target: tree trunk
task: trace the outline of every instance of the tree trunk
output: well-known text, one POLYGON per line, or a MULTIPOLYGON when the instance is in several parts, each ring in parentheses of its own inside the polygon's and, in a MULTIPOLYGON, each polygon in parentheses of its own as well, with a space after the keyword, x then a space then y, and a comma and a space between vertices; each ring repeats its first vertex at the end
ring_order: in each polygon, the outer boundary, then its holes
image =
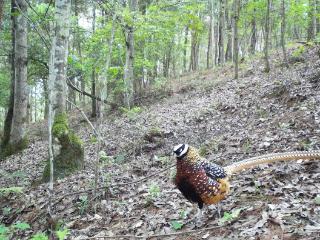
POLYGON ((316 7, 316 0, 309 0, 309 21, 308 34, 307 38, 309 42, 310 41, 314 39, 316 35, 317 29, 316 18, 317 14, 316 7))
POLYGON ((45 100, 44 115, 44 119, 47 119, 48 117, 49 108, 48 107, 48 80, 46 79, 42 79, 43 89, 43 96, 45 100))
MULTIPOLYGON (((67 63, 70 22, 71 0, 55 0, 55 27, 54 32, 55 34, 52 41, 52 45, 49 62, 49 81, 48 85, 49 91, 49 109, 52 109, 52 116, 54 120, 52 128, 52 134, 54 139, 57 139, 60 146, 57 154, 55 154, 54 160, 54 167, 53 174, 55 179, 64 177, 79 169, 82 169, 84 164, 84 154, 81 140, 69 129, 68 121, 66 113, 66 92, 67 86, 66 82, 67 76, 67 63)), ((51 164, 48 162, 44 170, 42 180, 44 181, 48 181, 50 177, 50 172, 51 164)))
POLYGON ((214 40, 215 44, 214 51, 214 64, 216 65, 218 64, 219 50, 219 24, 217 20, 214 28, 214 40))
POLYGON ((17 27, 15 35, 15 76, 14 105, 12 125, 10 137, 10 144, 19 144, 25 141, 26 135, 25 130, 26 126, 27 110, 28 96, 27 73, 27 34, 28 36, 27 27, 27 20, 24 16, 27 12, 27 4, 25 0, 16 0, 17 8, 22 13, 17 16, 17 27))
POLYGON ((225 7, 224 0, 220 0, 220 5, 219 22, 219 44, 218 42, 219 48, 219 52, 218 63, 223 65, 225 61, 224 56, 224 41, 225 17, 224 15, 225 11, 225 7))
POLYGON ((190 61, 190 65, 189 70, 194 71, 198 70, 198 66, 199 50, 199 39, 198 34, 195 29, 194 31, 193 29, 191 36, 191 50, 190 61))
POLYGON ((320 32, 320 0, 315 0, 316 5, 316 9, 315 10, 318 17, 316 19, 316 33, 319 34, 320 32))
MULTIPOLYGON (((94 63, 92 67, 91 80, 91 94, 94 96, 96 96, 96 76, 95 69, 95 65, 94 63)), ((97 115, 97 102, 95 98, 92 98, 91 107, 92 105, 91 116, 91 117, 95 118, 97 115)), ((96 14, 96 10, 94 6, 93 8, 93 14, 92 27, 92 31, 94 35, 95 30, 96 14)))
POLYGON ((281 15, 282 19, 281 24, 281 44, 283 55, 284 66, 289 67, 287 59, 286 46, 285 40, 286 24, 285 7, 285 5, 284 0, 282 0, 281 3, 281 15))
POLYGON ((12 49, 10 58, 11 60, 11 78, 10 95, 7 114, 4 122, 3 137, 1 144, 0 155, 0 160, 7 156, 8 155, 6 150, 7 146, 9 143, 11 130, 13 114, 14 100, 15 78, 15 33, 17 26, 17 21, 15 11, 16 11, 16 7, 15 0, 11 0, 11 19, 12 23, 11 40, 12 49))
POLYGON ((238 30, 239 12, 240 5, 239 1, 241 0, 235 0, 234 3, 234 53, 235 71, 235 79, 238 79, 238 65, 239 51, 238 34, 238 30))
POLYGON ((265 34, 264 45, 265 43, 264 49, 265 67, 264 71, 267 72, 271 71, 270 70, 269 55, 269 32, 270 18, 270 14, 271 0, 267 0, 267 9, 265 23, 265 34))
MULTIPOLYGON (((134 53, 134 26, 126 24, 125 28, 126 48, 126 59, 124 71, 124 81, 125 89, 124 100, 124 104, 128 107, 126 108, 130 108, 133 103, 134 91, 133 87, 134 75, 133 69, 134 53)), ((129 3, 129 7, 132 14, 133 14, 136 9, 137 5, 137 0, 130 0, 129 3)))
POLYGON ((232 20, 230 16, 229 15, 229 9, 228 5, 227 0, 226 0, 225 13, 225 17, 227 25, 227 43, 225 57, 225 61, 229 61, 232 60, 232 20))
MULTIPOLYGON (((27 20, 25 16, 27 15, 27 3, 23 0, 16 0, 13 4, 14 12, 19 12, 19 14, 13 14, 13 21, 14 35, 13 40, 14 48, 14 62, 13 67, 14 69, 12 79, 14 83, 13 93, 11 97, 13 102, 13 108, 8 115, 12 113, 10 135, 6 140, 7 144, 3 147, 1 155, 6 156, 10 155, 23 149, 27 146, 26 128, 27 118, 28 93, 27 76, 27 34, 28 36, 27 27, 27 20)), ((6 131, 4 137, 8 137, 8 133, 6 131)), ((8 117, 8 125, 10 121, 10 116, 6 116, 8 117)))
POLYGON ((210 62, 212 59, 212 48, 213 24, 213 5, 212 0, 209 0, 209 5, 210 15, 209 26, 208 39, 207 56, 206 63, 207 61, 207 69, 210 69, 211 67, 211 62, 210 62))
POLYGON ((250 45, 250 52, 251 54, 255 54, 256 45, 257 41, 257 34, 256 21, 255 14, 256 16, 255 12, 256 14, 256 9, 254 9, 253 12, 254 12, 251 23, 252 29, 252 33, 250 45))
POLYGON ((2 28, 2 24, 3 14, 4 0, 0 0, 0 31, 2 28))
POLYGON ((185 73, 187 70, 187 50, 188 38, 189 30, 188 26, 186 27, 185 28, 185 36, 184 41, 183 56, 183 67, 185 73))

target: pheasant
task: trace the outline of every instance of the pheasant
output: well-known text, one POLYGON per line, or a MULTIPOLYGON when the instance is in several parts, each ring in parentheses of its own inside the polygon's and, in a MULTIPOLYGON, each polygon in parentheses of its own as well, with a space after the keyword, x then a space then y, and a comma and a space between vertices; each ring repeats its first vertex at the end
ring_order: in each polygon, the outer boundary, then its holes
POLYGON ((175 181, 176 186, 189 201, 197 203, 200 210, 203 208, 204 204, 209 205, 218 203, 222 200, 225 199, 228 194, 230 189, 229 178, 232 174, 242 171, 242 170, 254 167, 260 164, 301 159, 320 159, 320 151, 300 151, 270 154, 258 157, 251 158, 223 167, 216 164, 207 162, 206 160, 200 157, 197 149, 187 144, 180 144, 174 147, 174 152, 176 155, 177 162, 176 167, 177 171, 175 181))

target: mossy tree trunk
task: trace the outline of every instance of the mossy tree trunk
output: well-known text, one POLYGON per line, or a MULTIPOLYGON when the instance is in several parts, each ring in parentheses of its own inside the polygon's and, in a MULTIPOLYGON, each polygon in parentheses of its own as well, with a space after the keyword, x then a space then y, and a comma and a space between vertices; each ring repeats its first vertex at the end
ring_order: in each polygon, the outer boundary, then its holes
MULTIPOLYGON (((71 0, 56 0, 55 5, 55 35, 52 42, 49 64, 49 104, 52 104, 52 108, 54 119, 52 130, 52 137, 58 140, 59 149, 55 146, 53 166, 54 166, 53 175, 54 179, 62 178, 78 170, 83 168, 84 154, 83 149, 83 145, 79 138, 70 130, 68 123, 67 115, 65 111, 66 107, 67 86, 66 81, 69 32, 70 20, 71 0)), ((48 181, 50 176, 50 161, 44 169, 43 177, 43 181, 48 181)))
POLYGON ((1 145, 1 158, 5 157, 20 151, 27 146, 26 128, 27 116, 28 90, 27 79, 27 38, 28 32, 26 14, 27 16, 27 3, 23 0, 12 1, 12 13, 14 13, 12 17, 12 45, 13 49, 12 53, 12 78, 11 93, 8 112, 6 118, 5 123, 4 138, 1 145))

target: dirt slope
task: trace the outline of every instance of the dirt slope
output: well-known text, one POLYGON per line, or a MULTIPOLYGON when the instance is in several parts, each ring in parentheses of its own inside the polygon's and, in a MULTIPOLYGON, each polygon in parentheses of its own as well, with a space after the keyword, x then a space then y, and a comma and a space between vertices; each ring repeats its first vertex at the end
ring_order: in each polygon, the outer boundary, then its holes
MULTIPOLYGON (((232 80, 232 67, 228 66, 212 71, 186 76, 171 84, 174 89, 172 95, 141 108, 143 112, 126 116, 109 115, 105 121, 101 131, 107 144, 104 150, 109 157, 101 164, 99 182, 99 186, 135 181, 150 174, 159 172, 175 162, 170 155, 173 145, 180 143, 188 143, 201 149, 201 153, 212 161, 224 165, 249 157, 268 153, 297 150, 320 149, 320 68, 319 47, 309 47, 302 55, 300 61, 291 65, 290 69, 282 68, 278 52, 273 55, 272 70, 270 74, 263 73, 263 60, 247 60, 241 67, 241 79, 232 80)), ((107 191, 100 191, 96 204, 96 214, 93 210, 92 195, 87 193, 66 196, 55 205, 56 219, 60 219, 71 232, 70 239, 84 239, 88 237, 109 236, 113 239, 119 239, 120 235, 129 235, 128 240, 134 236, 174 233, 179 232, 172 225, 184 231, 194 229, 199 231, 183 235, 160 236, 153 239, 272 239, 314 239, 320 239, 320 163, 311 161, 300 163, 282 163, 266 166, 242 173, 232 179, 232 191, 228 199, 224 200, 221 205, 226 217, 219 218, 214 208, 206 211, 201 232, 190 219, 194 216, 196 207, 186 201, 171 182, 174 173, 172 169, 138 183, 109 188, 107 191), (205 230, 212 225, 215 229, 205 230)), ((23 186, 23 193, 3 195, 0 200, 0 221, 9 225, 19 220, 27 222, 32 226, 30 230, 17 232, 12 237, 26 239, 33 234, 46 228, 44 212, 46 208, 47 188, 46 184, 31 187, 31 183, 40 176, 47 156, 46 142, 43 138, 35 137, 30 147, 21 154, 13 156, 0 164, 0 187, 23 186)), ((94 180, 93 166, 96 159, 96 146, 89 127, 78 116, 72 121, 86 145, 86 170, 57 182, 55 186, 55 196, 56 200, 68 193, 92 188, 94 180)))

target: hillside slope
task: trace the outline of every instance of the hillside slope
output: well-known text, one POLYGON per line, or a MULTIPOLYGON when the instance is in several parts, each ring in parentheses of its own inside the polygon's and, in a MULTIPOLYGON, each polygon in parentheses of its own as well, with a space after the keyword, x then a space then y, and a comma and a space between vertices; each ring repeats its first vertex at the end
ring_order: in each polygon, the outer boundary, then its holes
MULTIPOLYGON (((171 155, 172 147, 178 143, 188 143, 200 148, 202 154, 212 161, 224 165, 250 157, 267 153, 299 150, 320 149, 320 47, 309 47, 302 55, 300 61, 290 65, 290 69, 281 67, 281 55, 273 53, 272 70, 269 74, 264 73, 262 60, 248 60, 241 67, 241 77, 237 80, 232 79, 232 67, 228 66, 212 71, 186 76, 172 83, 174 90, 170 97, 163 98, 145 107, 141 106, 142 112, 125 116, 111 115, 103 122, 102 133, 107 144, 104 150, 109 157, 101 164, 99 182, 99 186, 103 186, 134 181, 164 169, 175 162, 171 155)), ((311 161, 300 163, 280 163, 269 166, 263 166, 240 174, 232 179, 232 191, 228 199, 222 201, 222 211, 226 213, 222 221, 213 208, 205 214, 204 228, 216 225, 215 229, 193 232, 186 235, 159 236, 158 239, 260 239, 293 239, 317 239, 320 235, 320 163, 311 161)), ((114 239, 127 235, 129 240, 133 236, 174 233, 172 224, 181 223, 182 230, 195 229, 194 223, 189 221, 193 216, 196 207, 186 201, 172 183, 173 170, 169 170, 138 183, 118 186, 99 192, 95 214, 92 207, 92 195, 87 193, 75 194, 65 197, 55 205, 56 218, 61 220, 71 231, 71 239, 83 239, 107 235, 114 239)), ((18 220, 28 222, 31 226, 33 231, 17 232, 14 238, 18 236, 26 239, 33 234, 46 228, 44 213, 46 209, 47 185, 32 186, 32 182, 39 178, 47 157, 47 142, 40 137, 35 137, 30 147, 20 154, 11 157, 0 164, 0 187, 24 186, 23 194, 2 195, 0 202, 0 222, 10 225, 18 220), (3 209, 12 209, 8 213, 3 209)), ((55 183, 55 198, 59 199, 66 194, 92 188, 94 179, 94 163, 96 159, 96 145, 89 128, 78 115, 73 122, 85 143, 86 170, 55 183)))

